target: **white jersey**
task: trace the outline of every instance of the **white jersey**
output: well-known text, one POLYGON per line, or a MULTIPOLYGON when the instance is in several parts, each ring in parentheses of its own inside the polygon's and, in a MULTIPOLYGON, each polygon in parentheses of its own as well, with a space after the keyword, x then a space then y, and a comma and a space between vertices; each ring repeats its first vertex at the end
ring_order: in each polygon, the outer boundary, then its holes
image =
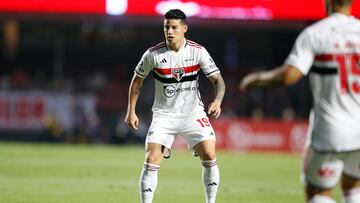
POLYGON ((185 39, 185 43, 177 53, 169 49, 168 49, 165 42, 160 43, 155 46, 148 49, 143 55, 141 60, 135 69, 135 74, 144 78, 152 71, 155 81, 155 96, 153 106, 152 108, 154 116, 184 117, 188 116, 197 112, 204 112, 204 106, 201 100, 199 92, 199 86, 198 79, 200 69, 208 77, 220 72, 209 54, 204 47, 192 41, 185 39))
POLYGON ((305 29, 298 37, 292 51, 288 57, 285 63, 297 67, 302 73, 307 74, 309 73, 310 85, 313 95, 314 106, 310 116, 311 147, 315 150, 320 151, 334 151, 338 152, 356 150, 360 150, 360 68, 359 64, 360 60, 360 21, 353 17, 335 13, 305 29))

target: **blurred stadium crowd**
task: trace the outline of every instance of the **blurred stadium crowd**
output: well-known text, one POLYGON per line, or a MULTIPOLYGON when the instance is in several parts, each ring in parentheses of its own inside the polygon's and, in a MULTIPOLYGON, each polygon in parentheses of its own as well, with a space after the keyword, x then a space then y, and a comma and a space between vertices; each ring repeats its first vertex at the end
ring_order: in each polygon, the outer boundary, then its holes
MULTIPOLYGON (((0 56, 0 93, 13 91, 30 93, 35 92, 43 92, 76 96, 84 94, 94 96, 96 104, 92 113, 86 114, 80 105, 74 105, 73 112, 73 125, 70 130, 63 130, 56 117, 47 114, 44 119, 44 124, 48 129, 42 139, 71 142, 112 143, 140 143, 146 134, 146 130, 151 118, 151 107, 153 99, 153 81, 151 76, 145 81, 137 109, 140 117, 142 126, 136 133, 132 131, 122 122, 126 111, 128 86, 133 74, 134 68, 147 48, 163 40, 162 18, 155 18, 145 21, 132 17, 108 20, 95 19, 91 20, 51 18, 44 19, 35 17, 29 20, 21 18, 1 21, 2 32, 0 34, 2 48, 0 56)), ((213 21, 190 19, 190 27, 187 38, 191 39, 205 46, 221 70, 227 86, 227 92, 222 106, 223 110, 222 118, 231 117, 249 117, 253 119, 274 118, 287 120, 307 118, 311 105, 311 96, 306 79, 289 88, 271 89, 261 89, 243 93, 238 91, 238 83, 245 74, 256 69, 269 69, 282 63, 301 29, 310 22, 269 22, 249 21, 243 22, 227 20, 223 21, 213 21)), ((200 89, 205 104, 209 103, 213 95, 210 82, 201 75, 200 89)), ((0 135, 8 134, 5 130, 0 129, 0 135)))

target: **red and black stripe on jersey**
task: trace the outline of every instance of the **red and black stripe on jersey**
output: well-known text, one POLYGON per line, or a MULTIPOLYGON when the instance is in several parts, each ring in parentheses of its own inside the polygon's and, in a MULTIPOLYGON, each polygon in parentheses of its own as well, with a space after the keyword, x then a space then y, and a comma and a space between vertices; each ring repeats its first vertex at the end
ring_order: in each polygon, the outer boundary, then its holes
MULTIPOLYGON (((337 66, 330 65, 324 66, 326 65, 318 65, 314 64, 311 68, 311 72, 314 73, 321 75, 333 75, 338 73, 338 71, 337 66)), ((329 63, 336 62, 336 55, 334 54, 319 54, 321 55, 316 55, 314 60, 315 64, 316 62, 321 63, 329 63)))
POLYGON ((191 46, 196 48, 200 48, 200 50, 203 46, 195 42, 190 40, 186 40, 186 45, 191 46))
POLYGON ((148 49, 150 53, 151 52, 152 52, 164 47, 166 47, 166 43, 164 42, 160 42, 162 43, 159 43, 156 45, 148 49))
MULTIPOLYGON (((148 50, 150 51, 148 52, 152 52, 155 51, 164 47, 166 47, 166 45, 165 41, 163 42, 161 42, 152 47, 151 46, 148 50)), ((190 40, 186 40, 186 45, 191 46, 197 48, 201 48, 199 49, 203 48, 203 46, 195 42, 190 40)))
POLYGON ((180 81, 176 80, 178 79, 172 78, 165 78, 161 77, 154 72, 153 71, 153 75, 155 79, 163 83, 169 84, 172 83, 179 83, 184 82, 197 80, 199 74, 197 73, 194 75, 186 76, 182 77, 180 81))
POLYGON ((199 75, 198 72, 200 70, 200 66, 198 63, 198 65, 183 67, 182 67, 184 70, 184 74, 189 73, 193 73, 192 75, 188 75, 184 76, 179 80, 178 80, 173 77, 171 72, 172 68, 154 68, 153 73, 154 78, 159 81, 163 83, 178 83, 196 80, 197 79, 199 75))

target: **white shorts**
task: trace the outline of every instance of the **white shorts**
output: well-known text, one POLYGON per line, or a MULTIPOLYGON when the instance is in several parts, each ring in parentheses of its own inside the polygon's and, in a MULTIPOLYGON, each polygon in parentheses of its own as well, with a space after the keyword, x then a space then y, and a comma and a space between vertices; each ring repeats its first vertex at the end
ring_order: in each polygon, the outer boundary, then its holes
POLYGON ((342 174, 344 174, 351 177, 360 179, 360 150, 358 151, 335 153, 322 153, 316 152, 309 148, 305 156, 303 174, 302 173, 303 180, 306 184, 322 189, 329 189, 334 188, 339 181, 342 174))
POLYGON ((201 113, 193 116, 184 118, 158 117, 153 117, 151 125, 148 131, 146 139, 146 143, 157 143, 162 145, 169 149, 170 149, 177 135, 179 135, 183 137, 187 143, 188 146, 191 150, 197 144, 205 140, 216 140, 215 134, 213 129, 210 123, 208 118, 205 113, 201 113))

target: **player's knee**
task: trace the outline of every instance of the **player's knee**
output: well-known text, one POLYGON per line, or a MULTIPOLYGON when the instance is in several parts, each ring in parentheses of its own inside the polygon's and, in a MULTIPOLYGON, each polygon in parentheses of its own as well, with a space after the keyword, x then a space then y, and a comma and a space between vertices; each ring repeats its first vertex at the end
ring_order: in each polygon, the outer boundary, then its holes
POLYGON ((214 152, 203 152, 202 154, 201 152, 201 157, 203 161, 208 160, 215 160, 216 158, 216 153, 214 152))
POLYGON ((162 153, 160 152, 148 152, 146 158, 146 162, 151 164, 155 164, 159 165, 162 159, 162 153))

